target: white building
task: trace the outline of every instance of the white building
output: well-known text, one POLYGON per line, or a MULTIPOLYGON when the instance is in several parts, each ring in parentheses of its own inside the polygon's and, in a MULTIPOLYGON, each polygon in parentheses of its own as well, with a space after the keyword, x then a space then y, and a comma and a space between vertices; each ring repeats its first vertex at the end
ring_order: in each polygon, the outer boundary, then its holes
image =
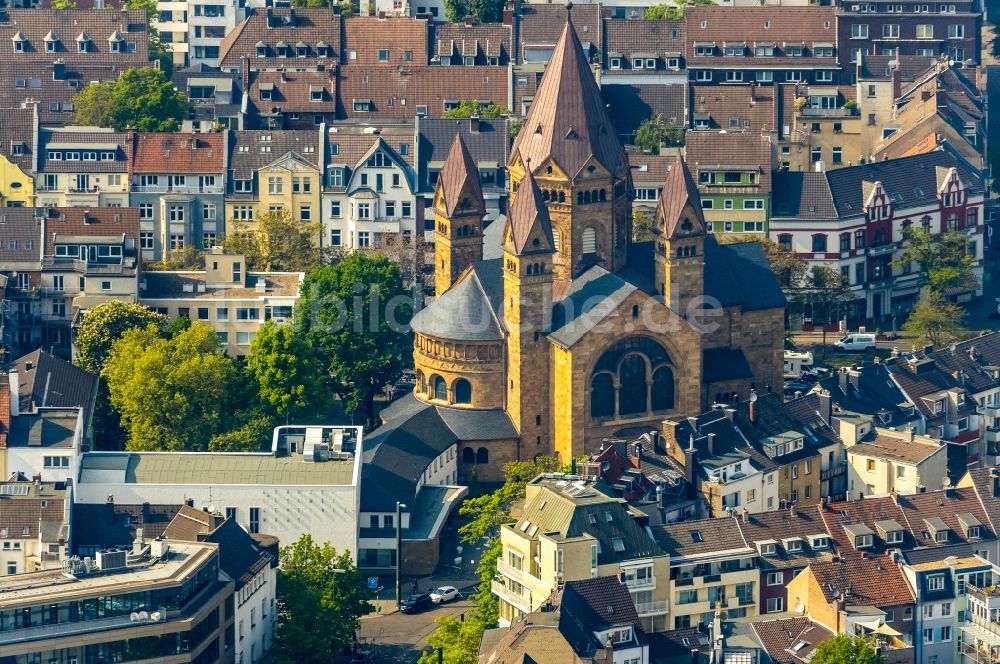
POLYGON ((855 444, 846 443, 849 498, 868 497, 893 493, 912 494, 943 488, 948 478, 947 457, 947 446, 939 440, 925 436, 918 436, 911 430, 899 432, 886 429, 876 428, 874 438, 855 444))
POLYGON ((49 569, 59 569, 67 553, 70 531, 70 514, 72 488, 64 484, 21 481, 0 483, 0 563, 0 577, 49 569))
POLYGON ((311 426, 307 427, 285 426, 275 429, 271 453, 153 452, 90 452, 83 455, 75 499, 79 503, 104 503, 110 500, 132 504, 188 504, 199 509, 206 508, 232 518, 251 534, 262 533, 277 537, 281 543, 291 543, 307 532, 320 543, 328 542, 338 550, 346 550, 356 557, 362 431, 360 427, 311 426))
POLYGON ((159 16, 156 26, 163 42, 173 53, 173 64, 178 67, 202 64, 219 67, 219 49, 222 41, 246 16, 246 0, 162 0, 156 3, 159 16))

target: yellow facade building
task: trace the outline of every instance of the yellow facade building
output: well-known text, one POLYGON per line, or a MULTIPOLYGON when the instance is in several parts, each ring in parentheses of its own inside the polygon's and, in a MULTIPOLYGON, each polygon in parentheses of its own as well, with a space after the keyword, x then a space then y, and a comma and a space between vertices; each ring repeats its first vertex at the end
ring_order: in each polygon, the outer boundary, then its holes
POLYGON ((35 189, 33 176, 36 162, 38 138, 38 121, 36 105, 32 104, 27 106, 4 110, 4 125, 0 130, 0 145, 5 146, 0 153, 0 207, 33 207, 35 203, 35 189))

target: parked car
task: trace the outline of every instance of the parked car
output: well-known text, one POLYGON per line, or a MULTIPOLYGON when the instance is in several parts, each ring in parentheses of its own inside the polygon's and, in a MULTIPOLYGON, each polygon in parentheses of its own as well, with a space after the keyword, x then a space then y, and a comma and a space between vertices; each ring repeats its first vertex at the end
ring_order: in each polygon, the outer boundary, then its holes
POLYGON ((434 604, 442 604, 458 598, 458 592, 457 588, 450 586, 442 586, 431 591, 430 593, 431 599, 434 604))
POLYGON ((793 394, 796 392, 806 393, 812 388, 813 384, 802 380, 793 380, 784 382, 784 394, 793 394))
POLYGON ((401 602, 400 607, 401 612, 408 614, 413 614, 418 613, 431 607, 433 603, 430 593, 416 593, 409 596, 401 602))
POLYGON ((875 334, 859 333, 847 335, 834 344, 838 349, 846 351, 869 351, 876 349, 876 338, 875 334))

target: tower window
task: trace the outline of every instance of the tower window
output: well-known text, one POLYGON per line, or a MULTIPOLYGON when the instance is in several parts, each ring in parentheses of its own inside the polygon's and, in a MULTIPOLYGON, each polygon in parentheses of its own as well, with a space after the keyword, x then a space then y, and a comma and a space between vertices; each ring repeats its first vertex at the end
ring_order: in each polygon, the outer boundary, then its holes
POLYGON ((464 379, 459 379, 454 383, 455 403, 462 404, 467 404, 471 403, 472 388, 470 382, 464 379))
POLYGON ((584 254, 593 254, 597 253, 597 246, 596 231, 593 227, 589 227, 584 230, 582 236, 582 250, 584 254))

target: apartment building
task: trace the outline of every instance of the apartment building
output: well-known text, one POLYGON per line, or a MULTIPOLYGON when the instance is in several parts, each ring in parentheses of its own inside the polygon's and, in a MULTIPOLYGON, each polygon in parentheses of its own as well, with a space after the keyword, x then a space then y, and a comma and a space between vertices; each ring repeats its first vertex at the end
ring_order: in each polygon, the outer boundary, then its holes
POLYGON ((971 575, 965 586, 967 597, 966 621, 960 624, 960 634, 959 651, 961 655, 961 664, 976 664, 1000 661, 1000 634, 997 627, 1000 622, 1000 573, 995 566, 991 569, 971 575))
POLYGON ((864 163, 870 159, 872 144, 865 140, 867 133, 864 118, 867 112, 868 98, 858 94, 858 87, 849 85, 832 86, 789 84, 782 86, 782 94, 793 96, 791 116, 783 119, 777 144, 776 166, 778 170, 811 171, 834 169, 864 163))
POLYGON ((268 320, 283 323, 291 321, 294 309, 304 277, 304 273, 249 272, 243 255, 223 253, 221 247, 214 247, 205 254, 206 268, 202 271, 146 271, 139 285, 138 302, 173 319, 181 316, 213 326, 218 336, 220 344, 233 358, 245 357, 257 332, 268 320))
POLYGON ((220 48, 224 38, 234 30, 244 19, 248 10, 245 0, 162 0, 157 2, 158 20, 156 25, 161 41, 173 54, 173 63, 176 68, 202 64, 215 67, 220 64, 220 48))
POLYGON ((201 250, 213 247, 225 232, 226 133, 146 133, 130 132, 129 139, 132 158, 131 170, 130 205, 138 209, 140 226, 139 247, 143 261, 161 261, 169 252, 190 248, 201 250))
POLYGON ((247 112, 243 126, 261 129, 310 129, 335 120, 337 108, 336 75, 332 70, 297 72, 256 72, 253 76, 245 97, 247 112))
POLYGON ((562 582, 619 575, 631 594, 637 612, 647 632, 667 630, 669 560, 643 526, 644 520, 631 512, 623 500, 602 493, 600 482, 559 474, 547 474, 530 481, 527 486, 524 511, 517 523, 501 526, 502 551, 498 566, 499 577, 492 582, 492 590, 500 600, 500 621, 507 625, 540 608, 562 582))
MULTIPOLYGON (((12 399, 18 399, 17 409, 19 414, 26 414, 52 408, 80 410, 82 440, 84 445, 94 446, 93 415, 96 405, 98 377, 45 350, 38 349, 11 361, 7 366, 12 399)), ((50 478, 43 475, 43 481, 53 481, 75 476, 75 470, 71 470, 63 477, 50 478)), ((31 475, 38 474, 36 470, 29 471, 30 466, 23 471, 31 475)))
POLYGON ((746 131, 732 133, 722 130, 717 132, 705 131, 690 132, 686 138, 686 161, 690 165, 700 194, 704 217, 710 232, 738 233, 767 233, 771 204, 772 150, 770 142, 758 132, 746 131))
POLYGON ((155 657, 180 662, 218 662, 227 648, 232 648, 232 616, 224 609, 233 594, 233 582, 220 573, 218 545, 205 542, 170 542, 160 539, 147 543, 138 542, 131 551, 122 550, 99 552, 96 559, 67 558, 64 568, 20 574, 0 580, 3 590, 0 611, 4 626, 0 633, 0 656, 15 661, 108 661, 155 657))
POLYGON ((40 130, 38 167, 35 176, 36 206, 43 207, 128 207, 130 149, 128 133, 95 127, 68 127, 64 128, 44 128, 40 130))
POLYGON ((30 207, 35 204, 34 179, 36 164, 38 140, 38 115, 37 104, 28 104, 2 110, 6 121, 0 129, 0 207, 30 207))
POLYGON ((326 8, 263 8, 248 13, 246 19, 227 34, 219 44, 218 65, 224 72, 242 73, 244 66, 251 71, 274 71, 288 67, 289 61, 294 61, 296 70, 312 71, 335 66, 341 56, 342 21, 339 5, 326 8))
POLYGON ((913 430, 895 431, 876 427, 875 431, 864 440, 852 445, 847 445, 848 477, 848 489, 850 497, 868 497, 893 493, 912 494, 949 485, 948 472, 948 448, 941 440, 926 436, 916 435, 913 430))
MULTIPOLYGON (((857 299, 844 306, 847 321, 883 321, 902 314, 917 300, 919 275, 915 269, 899 271, 890 264, 902 254, 904 229, 916 224, 934 234, 955 230, 968 234, 970 253, 980 259, 983 251, 983 184, 981 178, 947 151, 937 151, 908 157, 817 173, 776 172, 774 179, 774 209, 770 217, 770 237, 814 266, 826 266, 838 271, 857 299)), ((977 292, 963 294, 970 300, 977 292)))
POLYGON ((958 630, 966 615, 969 590, 964 580, 967 575, 980 571, 989 571, 990 565, 984 560, 975 556, 958 557, 950 556, 943 560, 933 560, 903 564, 901 568, 917 598, 918 610, 914 620, 915 648, 915 662, 959 662, 960 634, 958 630), (958 616, 963 618, 960 622, 958 616))
POLYGON ((26 573, 47 570, 61 570, 63 560, 67 557, 70 538, 70 511, 72 503, 72 489, 64 482, 54 482, 29 481, 20 475, 19 478, 0 483, 0 550, 0 579, 26 573))
POLYGON ((687 75, 685 71, 685 40, 686 26, 684 20, 648 20, 640 21, 607 19, 604 23, 606 46, 603 53, 602 84, 625 85, 677 85, 686 83, 687 75))

